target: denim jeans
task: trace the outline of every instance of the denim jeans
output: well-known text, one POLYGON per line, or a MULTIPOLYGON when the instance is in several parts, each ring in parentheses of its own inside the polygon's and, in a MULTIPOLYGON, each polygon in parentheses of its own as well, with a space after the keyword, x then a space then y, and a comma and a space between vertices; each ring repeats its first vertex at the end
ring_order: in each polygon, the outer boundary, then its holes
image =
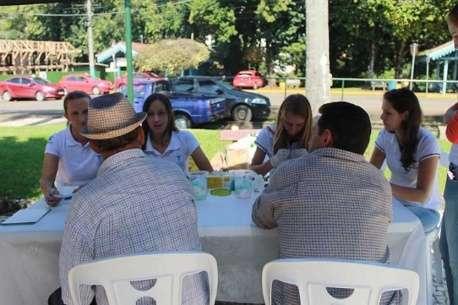
POLYGON ((447 179, 444 195, 445 201, 445 209, 442 224, 440 243, 440 247, 445 271, 446 279, 449 295, 450 305, 457 305, 458 299, 458 180, 452 180, 448 178, 447 179))
POLYGON ((407 208, 414 214, 418 217, 422 224, 424 229, 425 234, 429 233, 437 227, 440 221, 440 214, 436 211, 431 209, 425 208, 419 205, 405 204, 406 209, 407 208))

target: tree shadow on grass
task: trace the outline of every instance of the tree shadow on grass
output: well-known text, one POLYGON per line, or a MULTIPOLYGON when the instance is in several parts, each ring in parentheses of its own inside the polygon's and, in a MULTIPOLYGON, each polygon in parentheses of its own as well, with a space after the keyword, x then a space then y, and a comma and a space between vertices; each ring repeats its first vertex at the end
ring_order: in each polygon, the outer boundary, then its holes
POLYGON ((24 141, 14 137, 0 137, 0 214, 8 203, 18 202, 18 199, 32 200, 40 195, 39 180, 41 173, 43 154, 45 146, 47 142, 45 138, 31 138, 24 141))

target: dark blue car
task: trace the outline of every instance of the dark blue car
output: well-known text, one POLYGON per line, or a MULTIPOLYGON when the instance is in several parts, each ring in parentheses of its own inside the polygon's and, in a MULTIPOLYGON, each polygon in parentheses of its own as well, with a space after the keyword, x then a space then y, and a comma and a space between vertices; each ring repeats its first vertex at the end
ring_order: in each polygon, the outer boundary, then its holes
MULTIPOLYGON (((154 93, 161 93, 168 96, 171 102, 175 117, 175 122, 178 128, 188 128, 194 125, 215 121, 224 117, 226 99, 222 98, 207 96, 201 94, 183 93, 176 93, 171 91, 169 82, 165 80, 154 81, 152 80, 140 79, 142 80, 134 80, 134 107, 136 112, 142 112, 144 102, 148 96, 154 93)), ((121 92, 125 95, 127 95, 127 90, 125 86, 121 88, 121 92)))

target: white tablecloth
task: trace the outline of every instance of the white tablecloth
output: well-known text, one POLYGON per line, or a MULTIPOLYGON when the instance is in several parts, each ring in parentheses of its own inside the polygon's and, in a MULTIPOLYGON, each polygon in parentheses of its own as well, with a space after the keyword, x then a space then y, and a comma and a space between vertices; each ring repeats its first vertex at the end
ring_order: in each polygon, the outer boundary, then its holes
MULTIPOLYGON (((278 257, 278 242, 275 230, 266 231, 256 228, 251 222, 251 207, 254 196, 247 201, 230 197, 209 197, 204 201, 197 202, 199 218, 199 230, 204 251, 208 252, 215 256, 218 262, 219 275, 218 300, 245 303, 263 303, 261 287, 261 271, 264 264, 278 257)), ((42 218, 38 223, 31 225, 0 225, 0 305, 46 305, 49 294, 58 287, 58 256, 65 219, 70 203, 66 201, 42 218)), ((389 244, 392 260, 407 268, 417 271, 421 279, 419 304, 426 305, 425 272, 425 236, 420 222, 409 210, 399 205, 394 205, 394 220, 389 229, 389 244)), ((45 202, 41 201, 28 209, 44 206, 45 202)))

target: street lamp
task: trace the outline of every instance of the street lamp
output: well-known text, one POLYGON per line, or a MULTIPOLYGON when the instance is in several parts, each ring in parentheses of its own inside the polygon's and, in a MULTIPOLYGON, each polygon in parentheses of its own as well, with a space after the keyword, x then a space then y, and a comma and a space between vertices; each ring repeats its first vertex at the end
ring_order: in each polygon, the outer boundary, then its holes
POLYGON ((410 53, 412 57, 411 74, 410 80, 410 85, 409 87, 411 91, 413 88, 414 69, 415 62, 415 58, 418 51, 418 45, 415 41, 414 43, 410 44, 410 53))

